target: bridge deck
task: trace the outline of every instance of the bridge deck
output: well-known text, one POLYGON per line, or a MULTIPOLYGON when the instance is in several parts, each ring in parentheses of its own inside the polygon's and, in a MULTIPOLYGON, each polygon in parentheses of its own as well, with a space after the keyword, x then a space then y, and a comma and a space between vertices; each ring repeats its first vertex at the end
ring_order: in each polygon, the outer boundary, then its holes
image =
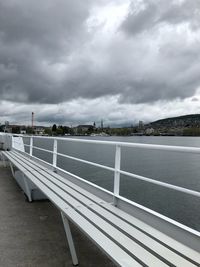
MULTIPOLYGON (((0 230, 1 234, 0 243, 0 266, 5 266, 9 267, 18 266, 23 267, 27 266, 32 267, 38 267, 71 266, 71 258, 66 240, 62 222, 59 211, 48 201, 36 201, 31 204, 25 201, 21 191, 12 177, 10 170, 7 168, 0 167, 0 230)), ((110 267, 114 265, 99 249, 78 230, 75 226, 71 225, 71 228, 73 235, 78 256, 82 267, 95 266, 105 266, 110 267)))

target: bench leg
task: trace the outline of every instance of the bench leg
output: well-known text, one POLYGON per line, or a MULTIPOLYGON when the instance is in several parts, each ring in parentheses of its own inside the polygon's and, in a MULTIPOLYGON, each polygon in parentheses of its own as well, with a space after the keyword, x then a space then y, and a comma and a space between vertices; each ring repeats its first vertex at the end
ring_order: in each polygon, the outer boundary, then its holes
POLYGON ((31 191, 28 184, 27 179, 24 174, 22 174, 24 185, 26 190, 26 194, 28 198, 29 202, 32 202, 31 191))
POLYGON ((63 213, 61 210, 61 215, 65 231, 68 242, 71 255, 72 259, 73 265, 78 265, 78 260, 74 244, 70 228, 68 219, 67 218, 63 213))
POLYGON ((9 163, 13 177, 15 176, 14 170, 13 166, 11 162, 9 162, 9 163))

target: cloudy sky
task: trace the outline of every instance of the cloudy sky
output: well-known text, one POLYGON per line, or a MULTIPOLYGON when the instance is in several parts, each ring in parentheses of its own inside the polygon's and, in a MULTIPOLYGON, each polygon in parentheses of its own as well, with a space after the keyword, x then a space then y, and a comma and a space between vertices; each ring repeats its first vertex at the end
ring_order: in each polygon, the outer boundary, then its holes
POLYGON ((35 120, 38 125, 64 124, 74 125, 94 122, 99 123, 102 118, 105 124, 109 125, 138 122, 138 120, 149 121, 172 116, 194 113, 200 113, 200 0, 194 0, 112 0, 46 0, 42 1, 28 0, 0 0, 0 122, 7 120, 11 123, 30 124, 32 110, 35 114, 35 120))

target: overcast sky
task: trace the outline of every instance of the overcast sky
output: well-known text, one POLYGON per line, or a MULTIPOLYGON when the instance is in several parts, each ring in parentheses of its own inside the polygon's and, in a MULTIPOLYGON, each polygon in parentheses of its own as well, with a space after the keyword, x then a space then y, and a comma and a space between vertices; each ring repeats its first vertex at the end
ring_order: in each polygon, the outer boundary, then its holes
POLYGON ((31 111, 35 113, 36 124, 41 125, 61 124, 72 125, 96 122, 97 125, 103 119, 105 125, 128 123, 132 124, 142 120, 146 122, 168 117, 200 112, 200 0, 194 0, 132 0, 46 0, 42 1, 28 0, 0 0, 0 122, 7 120, 11 123, 26 124, 31 124, 31 111))

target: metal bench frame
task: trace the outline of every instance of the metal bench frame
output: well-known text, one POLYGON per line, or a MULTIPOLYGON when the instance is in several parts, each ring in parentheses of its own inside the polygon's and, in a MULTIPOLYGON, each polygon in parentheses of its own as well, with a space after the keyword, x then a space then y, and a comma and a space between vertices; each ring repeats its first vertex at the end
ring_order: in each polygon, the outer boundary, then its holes
POLYGON ((78 261, 70 229, 68 219, 78 226, 97 246, 107 254, 116 265, 125 267, 140 266, 200 266, 200 253, 194 250, 163 233, 155 228, 140 220, 110 203, 72 182, 71 176, 68 180, 48 167, 42 165, 23 153, 13 150, 11 151, 2 151, 3 155, 9 160, 13 175, 15 175, 15 168, 21 171, 28 199, 32 202, 31 193, 28 187, 27 179, 31 180, 60 210, 66 234, 70 249, 73 264, 77 265, 78 261))

